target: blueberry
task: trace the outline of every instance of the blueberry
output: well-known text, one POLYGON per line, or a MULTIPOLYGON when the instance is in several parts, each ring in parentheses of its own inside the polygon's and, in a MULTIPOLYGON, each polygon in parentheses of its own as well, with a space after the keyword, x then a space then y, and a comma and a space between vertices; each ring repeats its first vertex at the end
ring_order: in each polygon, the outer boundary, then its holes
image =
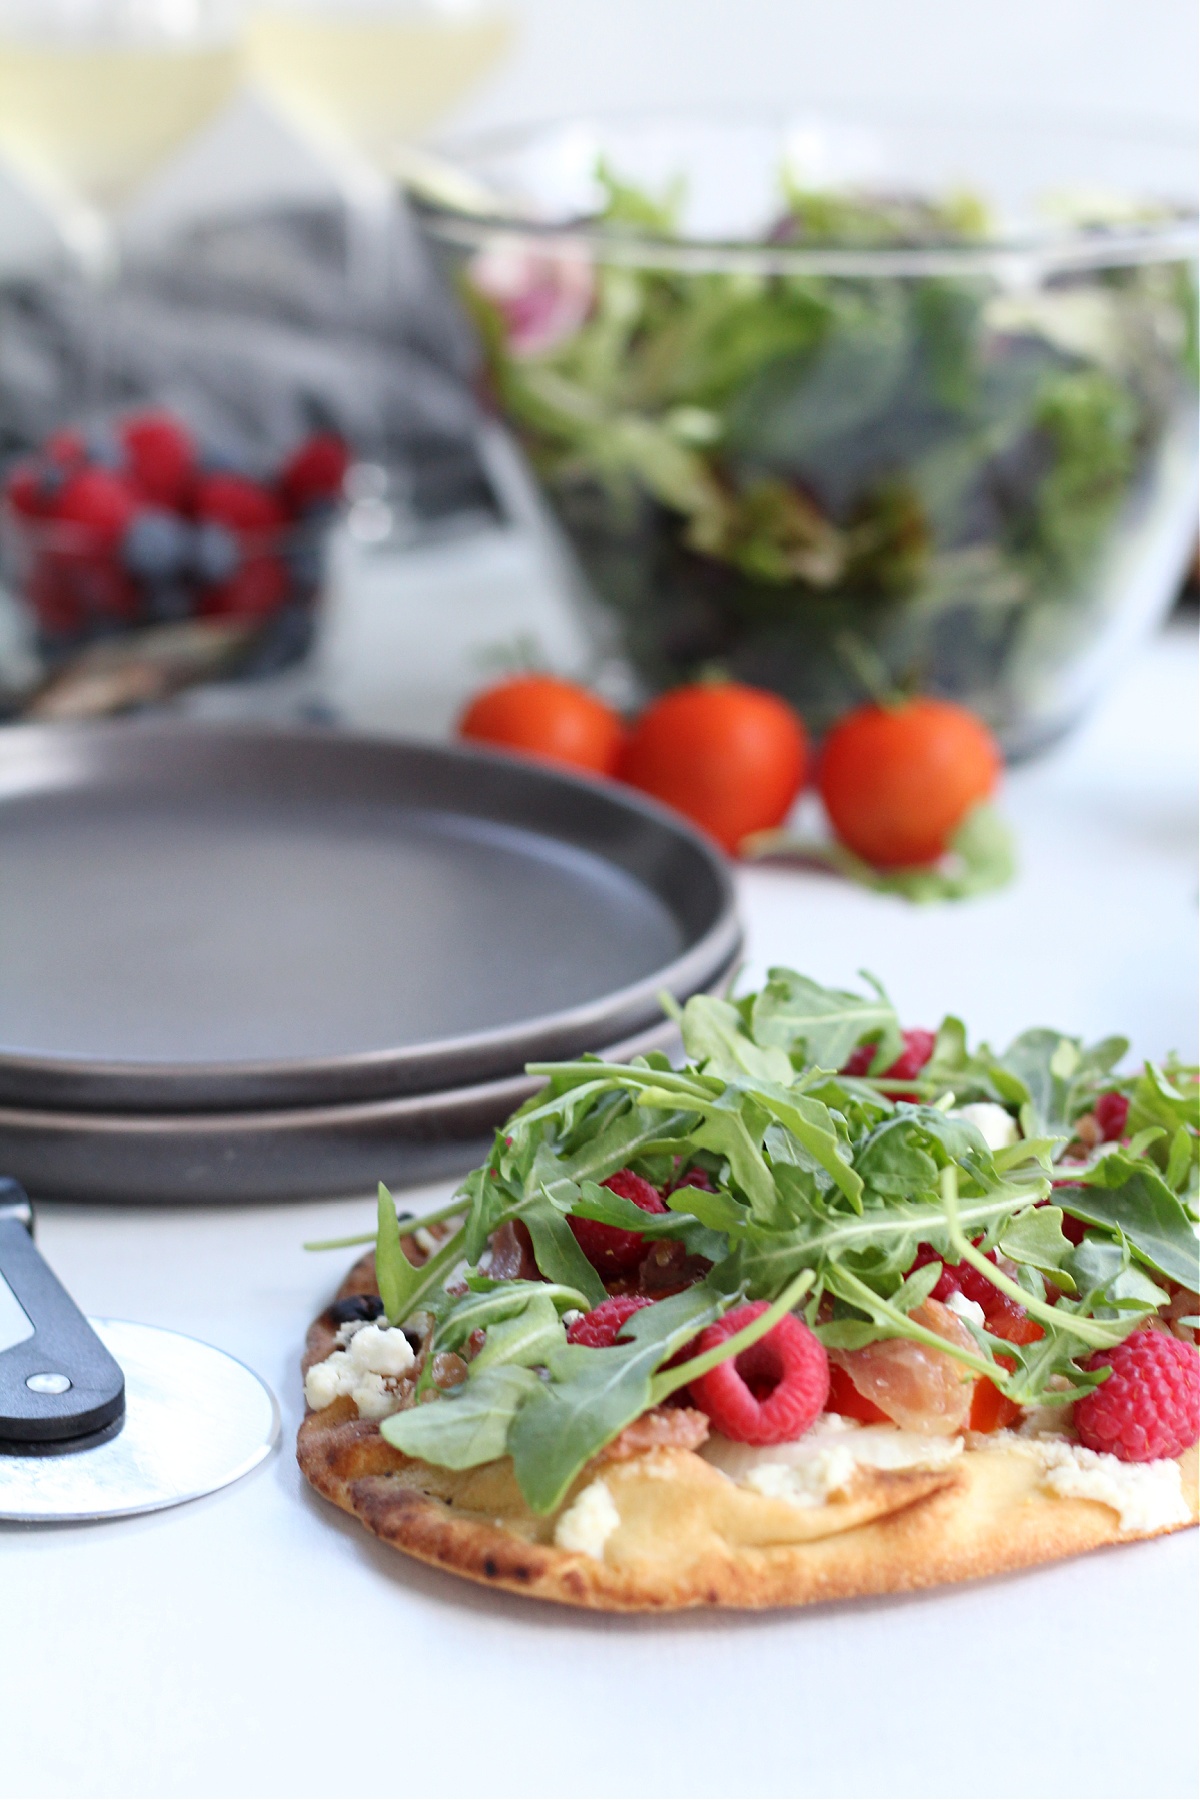
POLYGON ((194 532, 187 522, 170 512, 158 509, 145 509, 137 514, 125 533, 122 549, 124 563, 130 572, 149 581, 157 581, 179 576, 187 569, 191 560, 194 532))
POLYGON ((200 455, 198 464, 201 474, 230 473, 252 477, 255 472, 250 459, 228 446, 208 444, 204 447, 200 455))
POLYGON ((86 460, 90 465, 111 470, 121 470, 127 465, 125 450, 117 438, 108 430, 97 429, 87 432, 84 439, 86 460))
POLYGON ((229 580, 239 569, 242 559, 241 551, 236 535, 227 527, 217 522, 210 521, 200 524, 194 535, 192 546, 192 565, 197 575, 206 583, 218 584, 229 580))
POLYGON ((361 1320, 368 1321, 378 1319, 384 1312, 383 1302, 378 1295, 359 1294, 351 1296, 334 1303, 328 1310, 328 1317, 336 1326, 361 1320))

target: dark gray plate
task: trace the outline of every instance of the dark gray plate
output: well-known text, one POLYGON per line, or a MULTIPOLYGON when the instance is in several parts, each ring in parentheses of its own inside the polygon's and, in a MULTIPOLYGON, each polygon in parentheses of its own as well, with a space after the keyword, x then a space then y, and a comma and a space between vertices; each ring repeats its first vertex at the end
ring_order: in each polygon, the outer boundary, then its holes
MULTIPOLYGON (((380 1179, 394 1188, 464 1172, 486 1156, 495 1130, 540 1084, 523 1074, 454 1090, 337 1107, 217 1114, 99 1115, 0 1109, 0 1165, 37 1199, 110 1202, 256 1202, 340 1196, 372 1191, 380 1179)), ((674 1025, 661 1019, 657 1025, 603 1052, 614 1061, 658 1049, 671 1053, 680 1048, 674 1025)), ((733 966, 712 983, 713 991, 723 991, 733 966)))
POLYGON ((565 1057, 622 1039, 661 1019, 660 989, 686 999, 732 960, 740 940, 728 873, 718 854, 674 816, 620 788, 474 750, 291 732, 126 723, 108 726, 15 728, 0 735, 0 1104, 28 1108, 172 1112, 333 1104, 458 1088, 511 1075, 530 1059, 565 1057))

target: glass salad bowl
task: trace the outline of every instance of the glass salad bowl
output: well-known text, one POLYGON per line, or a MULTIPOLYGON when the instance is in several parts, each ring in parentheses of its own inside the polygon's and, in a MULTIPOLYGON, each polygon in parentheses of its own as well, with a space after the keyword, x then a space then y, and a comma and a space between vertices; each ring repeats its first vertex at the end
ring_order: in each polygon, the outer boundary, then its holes
POLYGON ((518 439, 640 683, 648 693, 713 671, 781 691, 819 733, 868 689, 913 684, 967 703, 993 726, 1010 758, 1037 751, 1071 726, 1136 642, 1169 608, 1196 541, 1195 223, 1190 198, 1190 151, 1175 140, 1044 127, 685 118, 569 123, 497 134, 416 168, 409 186, 432 241, 446 257, 482 335, 489 395, 518 439))

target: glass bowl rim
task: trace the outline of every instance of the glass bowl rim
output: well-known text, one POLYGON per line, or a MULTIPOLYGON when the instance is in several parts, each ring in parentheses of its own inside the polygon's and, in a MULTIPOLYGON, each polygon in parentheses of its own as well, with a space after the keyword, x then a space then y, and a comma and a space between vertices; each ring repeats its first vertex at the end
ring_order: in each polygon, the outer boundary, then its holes
POLYGON ((442 141, 435 151, 407 148, 396 153, 395 173, 427 230, 436 239, 467 251, 502 244, 634 268, 658 269, 682 274, 741 273, 756 275, 883 276, 988 275, 1019 283, 1033 276, 1192 260, 1197 255, 1199 221, 1191 206, 1166 201, 1162 218, 1123 222, 1107 228, 1051 226, 966 242, 925 245, 772 245, 759 240, 673 237, 633 230, 613 231, 588 219, 546 220, 488 206, 495 197, 471 169, 480 160, 577 127, 611 128, 676 123, 719 129, 737 125, 785 129, 802 121, 894 129, 1037 131, 1193 150, 1191 134, 1175 128, 1141 123, 1114 125, 1041 113, 968 115, 947 110, 797 105, 786 109, 700 108, 604 110, 506 125, 442 141))

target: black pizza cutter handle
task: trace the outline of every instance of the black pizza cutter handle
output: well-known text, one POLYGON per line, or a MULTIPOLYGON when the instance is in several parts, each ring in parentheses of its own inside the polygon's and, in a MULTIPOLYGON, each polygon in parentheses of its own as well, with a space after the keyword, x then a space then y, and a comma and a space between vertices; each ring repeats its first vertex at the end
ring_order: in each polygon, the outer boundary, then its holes
POLYGON ((0 1353, 0 1437, 6 1449, 69 1449, 70 1441, 104 1432, 121 1419, 126 1401, 123 1372, 38 1252, 33 1237, 33 1212, 25 1192, 17 1182, 0 1177, 0 1302, 15 1319, 16 1332, 22 1330, 21 1314, 31 1330, 0 1353))

